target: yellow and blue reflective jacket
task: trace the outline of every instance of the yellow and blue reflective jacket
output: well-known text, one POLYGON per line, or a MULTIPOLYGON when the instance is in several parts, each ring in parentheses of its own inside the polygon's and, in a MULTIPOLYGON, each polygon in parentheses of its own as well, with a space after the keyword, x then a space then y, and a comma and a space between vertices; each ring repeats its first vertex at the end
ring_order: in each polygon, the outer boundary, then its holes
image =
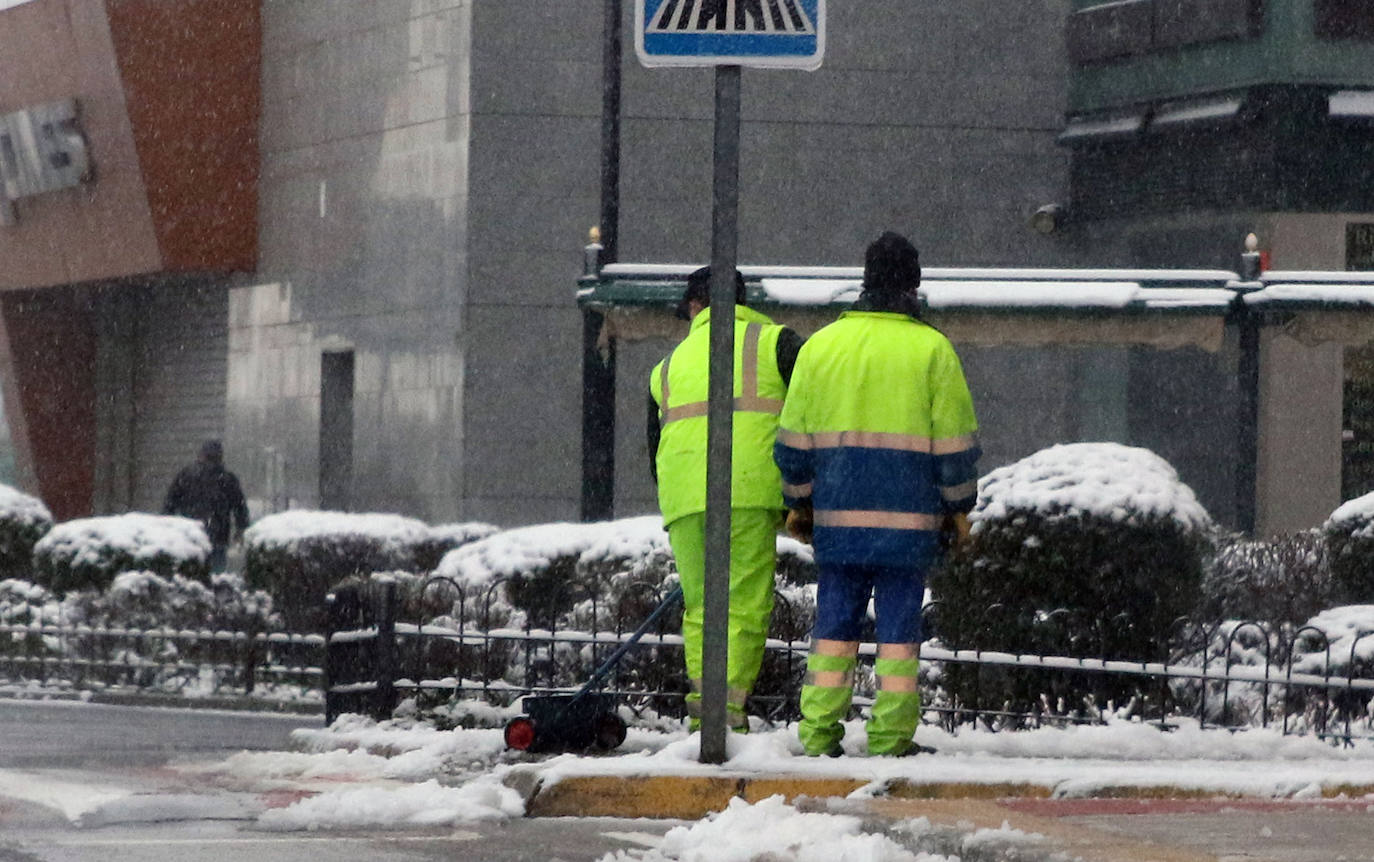
MULTIPOLYGON (((650 373, 650 392, 659 409, 661 433, 655 454, 659 504, 666 525, 686 515, 706 511, 707 424, 710 309, 705 309, 694 317, 688 336, 650 373)), ((772 456, 780 412, 787 389, 776 358, 779 335, 785 330, 764 315, 745 306, 736 306, 733 392, 735 397, 732 442, 732 508, 782 509, 781 477, 772 456)))
POLYGON ((790 507, 810 502, 814 509, 813 545, 819 562, 905 566, 923 563, 934 554, 943 517, 946 513, 970 511, 976 499, 977 424, 968 388, 958 356, 944 334, 904 313, 851 310, 810 338, 801 349, 790 383, 773 454, 782 474, 784 498, 790 507))

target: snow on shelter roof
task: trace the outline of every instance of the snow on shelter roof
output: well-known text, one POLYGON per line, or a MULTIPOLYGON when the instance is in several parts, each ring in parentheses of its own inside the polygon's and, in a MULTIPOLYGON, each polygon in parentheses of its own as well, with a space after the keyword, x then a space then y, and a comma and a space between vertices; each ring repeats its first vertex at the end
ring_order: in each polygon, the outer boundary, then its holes
MULTIPOLYGON (((926 305, 933 309, 1028 310, 1185 308, 1223 313, 1236 297, 1230 287, 1239 277, 1233 272, 1217 270, 962 268, 925 268, 920 293, 926 305)), ((751 285, 751 305, 802 307, 846 306, 852 303, 861 291, 862 267, 740 265, 740 272, 751 285)), ((602 269, 599 277, 584 278, 578 300, 585 304, 619 306, 649 306, 678 301, 686 277, 699 266, 691 264, 611 264, 602 269)))
MULTIPOLYGON (((1070 268, 959 268, 925 267, 919 294, 930 321, 958 344, 1002 345, 1141 344, 1165 350, 1191 346, 1214 352, 1223 348, 1225 324, 1244 312, 1350 312, 1338 337, 1363 343, 1374 338, 1374 293, 1374 273, 1277 271, 1265 274, 1260 281, 1245 281, 1236 272, 1208 269, 1070 268)), ((626 339, 682 337, 672 313, 682 295, 686 279, 700 264, 616 263, 579 279, 578 302, 581 307, 615 312, 608 317, 616 337, 626 339)), ((739 268, 747 283, 749 303, 806 336, 852 304, 862 291, 862 267, 743 265, 739 268)), ((1337 337, 1324 322, 1306 326, 1317 342, 1337 337)))

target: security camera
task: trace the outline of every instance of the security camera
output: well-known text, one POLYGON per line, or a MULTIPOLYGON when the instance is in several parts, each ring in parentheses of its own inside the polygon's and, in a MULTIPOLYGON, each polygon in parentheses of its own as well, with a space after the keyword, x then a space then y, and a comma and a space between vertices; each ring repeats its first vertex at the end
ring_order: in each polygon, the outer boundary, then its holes
POLYGON ((1063 227, 1067 217, 1067 212, 1061 205, 1052 203, 1039 207, 1031 218, 1030 223, 1034 230, 1043 235, 1050 235, 1063 227))

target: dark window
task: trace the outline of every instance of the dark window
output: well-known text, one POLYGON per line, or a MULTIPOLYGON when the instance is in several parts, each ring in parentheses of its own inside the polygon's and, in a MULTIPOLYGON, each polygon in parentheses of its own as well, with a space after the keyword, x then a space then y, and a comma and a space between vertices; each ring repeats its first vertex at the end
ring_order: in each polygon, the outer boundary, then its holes
POLYGON ((1314 26, 1316 35, 1321 38, 1333 39, 1374 40, 1374 4, 1367 0, 1314 0, 1314 26))
POLYGON ((1147 52, 1151 45, 1152 13, 1154 0, 1122 0, 1117 2, 1091 7, 1072 13, 1069 19, 1067 37, 1069 56, 1076 62, 1085 63, 1147 52))
POLYGON ((1259 34, 1263 28, 1263 0, 1156 0, 1155 35, 1155 48, 1166 48, 1231 39, 1248 38, 1259 34))
POLYGON ((351 505, 353 477, 354 355, 352 351, 322 353, 319 456, 320 508, 332 510, 348 510, 351 505))

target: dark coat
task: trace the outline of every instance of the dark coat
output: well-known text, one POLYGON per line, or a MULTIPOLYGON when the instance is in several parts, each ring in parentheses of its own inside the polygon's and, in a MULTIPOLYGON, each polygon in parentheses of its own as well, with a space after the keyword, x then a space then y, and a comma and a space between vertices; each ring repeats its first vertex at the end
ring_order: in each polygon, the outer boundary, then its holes
POLYGON ((218 463, 199 461, 180 471, 169 488, 163 507, 164 514, 185 516, 202 522, 214 547, 228 546, 231 533, 231 518, 235 534, 240 534, 246 528, 249 516, 243 492, 237 477, 218 463))

